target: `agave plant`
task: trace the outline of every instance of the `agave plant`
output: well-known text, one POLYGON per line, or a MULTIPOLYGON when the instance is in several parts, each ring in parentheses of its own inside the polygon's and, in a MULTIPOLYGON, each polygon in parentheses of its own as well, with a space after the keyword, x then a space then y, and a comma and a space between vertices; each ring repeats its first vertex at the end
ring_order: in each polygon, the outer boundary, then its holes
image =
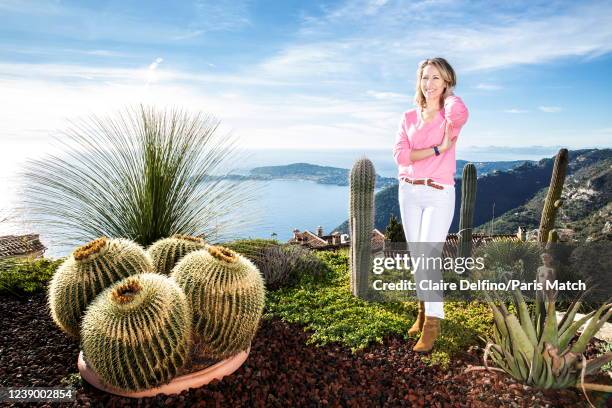
POLYGON ((104 118, 92 117, 73 123, 60 140, 63 152, 61 156, 53 155, 29 162, 24 173, 24 204, 29 221, 44 226, 49 236, 63 237, 63 243, 71 245, 101 236, 130 238, 144 247, 172 234, 202 235, 212 239, 231 236, 235 226, 242 225, 247 221, 239 207, 250 199, 250 189, 237 188, 237 183, 217 176, 231 171, 230 165, 237 163, 235 139, 216 133, 219 121, 200 113, 193 114, 180 110, 163 110, 141 106, 104 118))
POLYGON ((504 240, 499 240, 490 242, 476 250, 474 257, 483 257, 485 261, 485 269, 483 275, 496 280, 511 275, 513 279, 518 279, 522 281, 530 281, 535 279, 537 269, 540 263, 540 258, 542 251, 537 243, 533 242, 504 240))
POLYGON ((533 313, 531 313, 520 291, 514 291, 514 308, 516 313, 510 312, 503 302, 494 302, 489 297, 489 304, 492 310, 495 324, 492 337, 487 345, 484 357, 485 368, 489 369, 487 365, 488 356, 502 370, 517 380, 538 388, 564 388, 573 386, 611 392, 612 387, 584 383, 585 375, 593 374, 606 363, 612 361, 612 352, 591 360, 585 358, 584 353, 589 342, 612 314, 612 303, 603 304, 598 309, 575 321, 576 314, 582 303, 581 298, 573 303, 560 321, 557 321, 555 300, 539 298, 533 313), (586 326, 576 341, 572 342, 579 328, 587 322, 586 326))

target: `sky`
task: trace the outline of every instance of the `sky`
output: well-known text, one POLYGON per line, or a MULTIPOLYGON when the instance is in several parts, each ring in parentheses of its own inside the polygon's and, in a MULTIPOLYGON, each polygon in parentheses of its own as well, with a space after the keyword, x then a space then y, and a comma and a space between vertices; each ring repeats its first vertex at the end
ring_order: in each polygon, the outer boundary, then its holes
POLYGON ((458 152, 487 148, 494 151, 534 152, 562 146, 571 148, 610 147, 612 134, 612 80, 612 2, 541 1, 477 2, 435 0, 413 1, 373 0, 339 1, 124 1, 0 1, 0 162, 7 164, 48 151, 51 138, 69 126, 70 121, 93 114, 103 116, 140 103, 178 107, 210 113, 222 121, 220 132, 237 136, 243 147, 261 149, 391 149, 402 112, 412 108, 417 63, 427 57, 444 56, 457 71, 458 83, 455 93, 463 98, 471 114, 458 145, 458 152))

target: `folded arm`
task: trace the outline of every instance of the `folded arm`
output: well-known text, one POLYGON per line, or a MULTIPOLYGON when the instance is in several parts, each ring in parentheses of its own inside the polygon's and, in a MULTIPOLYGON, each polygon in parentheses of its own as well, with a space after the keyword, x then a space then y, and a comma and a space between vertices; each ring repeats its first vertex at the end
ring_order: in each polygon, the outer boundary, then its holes
MULTIPOLYGON (((393 153, 396 164, 407 166, 413 163, 413 162, 425 159, 435 155, 434 146, 421 149, 413 149, 413 148, 407 136, 406 127, 406 119, 404 115, 397 133, 395 144, 393 149, 393 153)), ((445 137, 442 143, 438 147, 439 152, 442 153, 449 149, 454 144, 447 138, 452 134, 454 134, 454 127, 448 125, 445 132, 445 137)))
POLYGON ((467 121, 469 115, 468 110, 463 101, 457 95, 451 95, 446 97, 444 101, 444 113, 446 122, 452 124, 452 134, 451 138, 452 140, 456 139, 462 127, 467 121))

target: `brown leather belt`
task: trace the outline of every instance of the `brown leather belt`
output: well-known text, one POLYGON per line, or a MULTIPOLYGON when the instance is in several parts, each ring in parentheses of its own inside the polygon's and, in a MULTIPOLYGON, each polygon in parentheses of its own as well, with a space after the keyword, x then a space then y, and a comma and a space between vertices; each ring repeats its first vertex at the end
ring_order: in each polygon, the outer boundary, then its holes
POLYGON ((401 180, 414 185, 426 185, 433 188, 442 190, 445 188, 441 185, 437 184, 431 179, 417 179, 413 180, 408 178, 402 178, 401 180))

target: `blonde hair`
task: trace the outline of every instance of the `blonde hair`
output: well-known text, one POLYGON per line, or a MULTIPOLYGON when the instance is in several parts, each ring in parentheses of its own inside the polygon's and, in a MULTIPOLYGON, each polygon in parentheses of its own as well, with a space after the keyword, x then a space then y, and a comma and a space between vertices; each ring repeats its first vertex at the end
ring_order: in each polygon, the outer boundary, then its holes
POLYGON ((414 100, 415 104, 422 109, 426 107, 426 99, 421 89, 421 79, 423 71, 427 65, 431 65, 438 69, 442 78, 445 82, 445 91, 441 97, 440 103, 442 104, 445 97, 448 96, 456 85, 456 74, 452 67, 444 58, 436 57, 437 58, 427 59, 419 63, 416 75, 416 90, 414 100))

